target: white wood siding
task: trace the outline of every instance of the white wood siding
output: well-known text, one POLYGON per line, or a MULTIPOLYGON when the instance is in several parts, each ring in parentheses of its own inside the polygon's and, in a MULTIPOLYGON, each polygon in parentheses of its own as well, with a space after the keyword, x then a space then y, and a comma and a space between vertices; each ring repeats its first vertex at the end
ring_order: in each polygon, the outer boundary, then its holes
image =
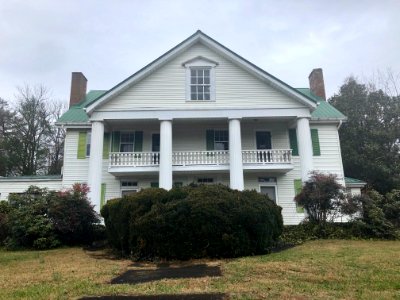
POLYGON ((220 108, 224 107, 249 108, 265 107, 272 108, 294 108, 305 107, 303 104, 287 96, 268 85, 213 51, 199 43, 198 43, 159 69, 155 71, 146 78, 136 84, 96 110, 97 111, 132 110, 147 108, 177 108, 181 109, 190 108, 220 108), (185 69, 181 63, 198 56, 203 56, 219 63, 215 70, 216 84, 216 102, 186 102, 186 86, 185 69))
POLYGON ((0 181, 0 200, 8 200, 9 193, 21 193, 26 191, 29 187, 33 185, 42 188, 46 188, 50 190, 60 190, 62 187, 62 183, 61 179, 59 180, 35 180, 30 181, 12 180, 8 180, 0 181))
POLYGON ((312 128, 318 129, 318 132, 320 144, 321 156, 313 156, 314 169, 321 172, 325 173, 329 173, 336 174, 339 182, 344 186, 344 174, 341 153, 339 136, 336 124, 312 124, 311 127, 312 128))
POLYGON ((66 134, 64 150, 63 180, 63 187, 71 187, 75 183, 87 183, 88 175, 88 169, 89 159, 77 159, 78 140, 80 131, 88 131, 86 130, 74 130, 68 129, 66 134))

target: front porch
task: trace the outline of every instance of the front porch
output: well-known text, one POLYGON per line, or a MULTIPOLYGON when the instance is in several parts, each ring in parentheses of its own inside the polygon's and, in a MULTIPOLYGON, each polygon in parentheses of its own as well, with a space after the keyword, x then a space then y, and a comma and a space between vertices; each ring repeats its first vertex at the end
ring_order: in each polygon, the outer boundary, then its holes
MULTIPOLYGON (((229 150, 222 150, 218 151, 172 151, 172 170, 176 172, 183 171, 195 171, 208 170, 212 171, 223 170, 229 170, 230 164, 230 155, 229 150)), ((160 152, 110 152, 108 170, 111 174, 118 176, 124 175, 128 173, 139 173, 158 172, 160 163, 160 152)), ((242 150, 242 162, 244 170, 273 170, 279 172, 287 172, 293 168, 292 159, 292 149, 270 149, 262 150, 258 149, 256 150, 242 150)))

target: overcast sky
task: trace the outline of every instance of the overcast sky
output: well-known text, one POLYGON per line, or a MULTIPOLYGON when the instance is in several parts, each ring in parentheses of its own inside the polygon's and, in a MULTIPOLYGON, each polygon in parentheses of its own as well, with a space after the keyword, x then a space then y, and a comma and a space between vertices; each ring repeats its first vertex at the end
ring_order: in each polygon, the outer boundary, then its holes
POLYGON ((328 97, 332 96, 346 77, 352 74, 361 77, 367 77, 378 69, 383 70, 390 68, 396 73, 400 72, 400 0, 348 1, 303 1, 299 0, 287 1, 225 1, 213 0, 191 1, 187 0, 177 1, 79 0, 57 1, 34 0, 26 1, 0 0, 0 97, 9 100, 14 98, 16 87, 25 84, 43 84, 50 89, 54 98, 68 102, 71 71, 82 71, 88 79, 88 89, 109 89, 183 40, 199 29, 240 55, 294 87, 308 87, 308 74, 315 67, 323 67, 328 97))

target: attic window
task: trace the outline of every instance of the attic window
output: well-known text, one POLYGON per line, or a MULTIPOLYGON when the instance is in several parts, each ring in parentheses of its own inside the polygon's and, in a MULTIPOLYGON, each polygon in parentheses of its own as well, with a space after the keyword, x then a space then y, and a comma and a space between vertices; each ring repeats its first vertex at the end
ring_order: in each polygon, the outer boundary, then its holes
POLYGON ((207 68, 198 67, 194 68, 190 68, 190 100, 210 100, 211 83, 210 82, 210 68, 207 68))
POLYGON ((199 56, 182 64, 186 69, 186 101, 197 101, 201 102, 206 101, 215 101, 215 67, 219 64, 216 62, 200 56, 199 56))

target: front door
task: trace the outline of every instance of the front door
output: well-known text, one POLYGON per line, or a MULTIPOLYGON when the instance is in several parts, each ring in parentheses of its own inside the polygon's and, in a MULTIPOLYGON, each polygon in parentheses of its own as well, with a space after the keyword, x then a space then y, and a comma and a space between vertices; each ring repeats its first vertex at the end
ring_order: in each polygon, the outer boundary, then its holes
MULTIPOLYGON (((272 148, 271 135, 271 133, 267 131, 257 131, 256 134, 256 144, 257 150, 267 150, 272 148)), ((263 151, 258 154, 257 158, 259 162, 270 162, 271 160, 271 155, 270 151, 263 151)))
POLYGON ((153 163, 157 165, 159 164, 159 160, 160 156, 159 152, 160 150, 160 135, 159 133, 155 133, 153 134, 152 135, 152 152, 156 152, 154 153, 153 154, 153 163))
POLYGON ((276 203, 276 187, 274 186, 261 186, 260 189, 260 193, 264 195, 267 195, 269 198, 270 199, 276 203))

